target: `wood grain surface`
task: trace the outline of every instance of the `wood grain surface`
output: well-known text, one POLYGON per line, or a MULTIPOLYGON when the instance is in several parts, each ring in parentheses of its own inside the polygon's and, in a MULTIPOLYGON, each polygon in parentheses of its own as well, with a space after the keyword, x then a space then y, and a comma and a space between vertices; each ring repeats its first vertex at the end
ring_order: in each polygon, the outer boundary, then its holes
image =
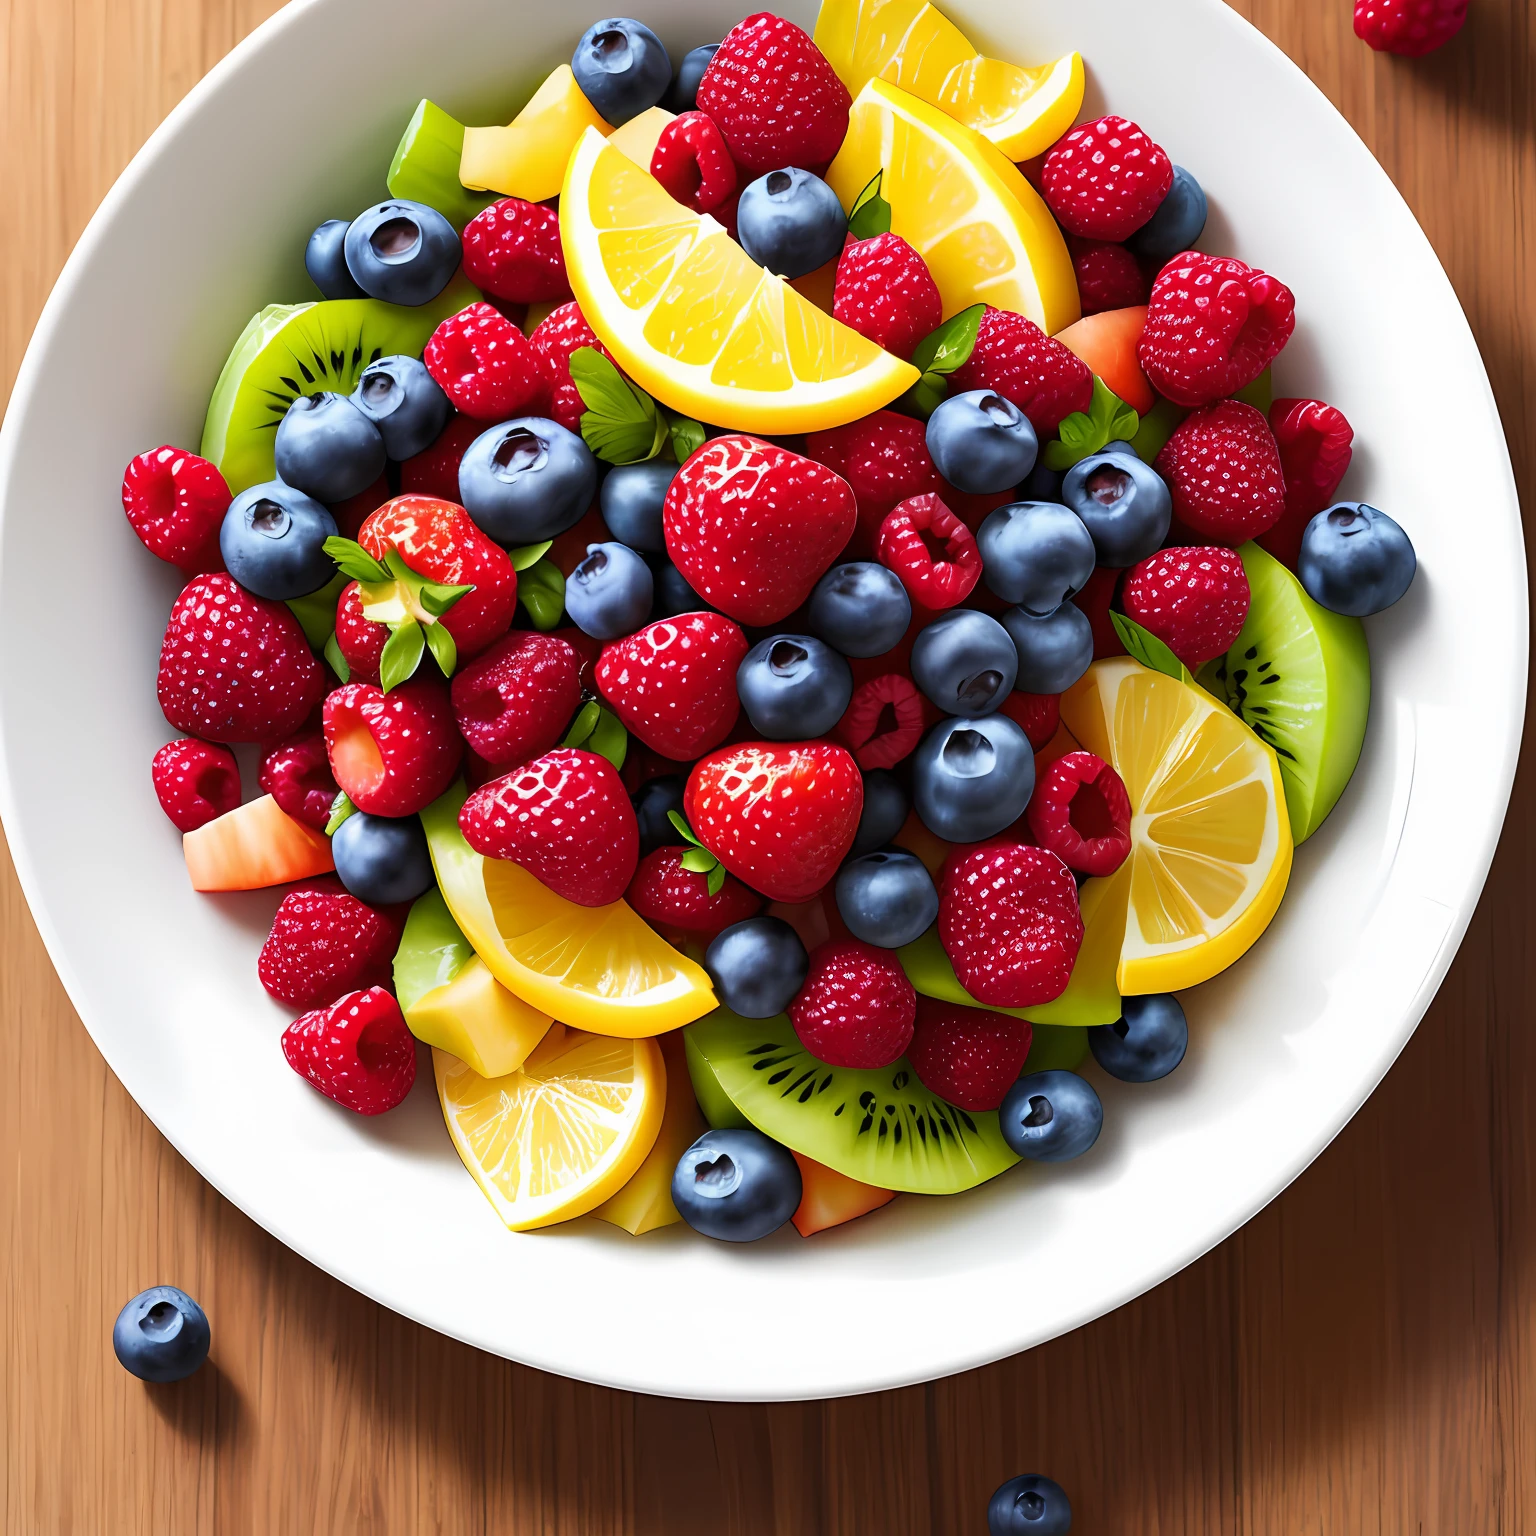
MULTIPOLYGON (((930 1386, 854 1400, 778 1407, 717 1406, 648 1399, 577 1385, 474 1352, 382 1310, 301 1261, 216 1195, 167 1147, 104 1066, 58 985, 7 863, 0 875, 0 1134, 4 1196, 3 1449, 0 1514, 14 1536, 429 1532, 798 1536, 955 1536, 983 1531, 986 1495, 1016 1470, 1046 1470, 1070 1488, 1082 1536, 1294 1536, 1298 1533, 1513 1533, 1536 1530, 1536 1034, 1529 1015, 1533 958, 1531 773, 1523 770, 1490 884, 1449 979, 1402 1059, 1360 1115, 1297 1184, 1224 1246, 1135 1304, 1031 1354, 930 1386), (123 1299, 163 1278, 186 1285, 208 1308, 216 1334, 211 1367, 180 1387, 148 1389, 116 1367, 107 1335, 123 1299)), ((1349 0, 1236 0, 1339 105, 1399 184, 1447 266, 1487 359, 1524 492, 1536 486, 1533 68, 1536 34, 1531 0, 1475 0, 1468 31, 1442 55, 1414 63, 1376 57, 1352 37, 1349 0)), ((274 7, 268 0, 0 0, 3 81, 1 386, 8 389, 45 293, 92 210, 130 154, 201 73, 274 7)))

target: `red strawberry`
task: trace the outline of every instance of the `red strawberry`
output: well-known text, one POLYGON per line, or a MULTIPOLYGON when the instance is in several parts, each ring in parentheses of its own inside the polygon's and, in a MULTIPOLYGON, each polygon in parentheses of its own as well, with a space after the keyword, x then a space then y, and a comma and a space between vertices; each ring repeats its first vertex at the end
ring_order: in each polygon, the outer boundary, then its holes
POLYGON ((1247 616, 1250 600, 1249 586, 1241 560, 1232 549, 1220 546, 1163 548, 1130 570, 1121 593, 1126 614, 1165 643, 1190 671, 1196 671, 1208 661, 1227 652, 1238 637, 1247 616))
POLYGON ((122 503, 129 522, 145 546, 159 558, 180 567, 188 575, 224 570, 224 563, 219 550, 219 533, 232 496, 219 469, 203 458, 169 445, 137 455, 126 467, 122 484, 122 503))
POLYGON ((1294 296, 1281 282, 1238 260, 1187 252, 1173 258, 1155 280, 1150 295, 1145 326, 1138 344, 1138 361, 1156 391, 1181 406, 1196 407, 1235 394, 1259 377, 1286 344, 1295 328, 1294 296))
POLYGON ((483 210, 465 226, 462 236, 464 274, 489 297, 511 304, 560 303, 572 299, 560 239, 558 215, 553 208, 509 196, 483 210))
POLYGON ((1007 715, 1024 730, 1036 752, 1044 748, 1056 734, 1060 723, 1059 695, 1037 694, 1021 691, 1015 691, 1010 693, 1000 706, 1000 712, 1007 715))
POLYGON ((307 728, 265 752, 260 764, 258 783, 263 792, 272 796, 281 810, 294 819, 317 830, 324 830, 329 819, 338 789, 331 771, 322 730, 307 728))
POLYGON ((1110 242, 1085 240, 1073 235, 1068 242, 1072 258, 1084 316, 1143 305, 1148 301, 1150 283, 1138 260, 1125 246, 1110 242))
POLYGON ((670 484, 663 508, 667 552, 692 588, 716 608, 745 624, 761 626, 775 624, 799 607, 848 541, 857 520, 853 493, 846 482, 815 461, 745 434, 729 434, 709 441, 686 461, 670 484))
POLYGON ((918 997, 915 1033, 906 1054, 916 1075, 926 1088, 958 1107, 973 1112, 996 1110, 1023 1070, 1033 1041, 1030 1023, 984 1010, 918 997))
POLYGON ((324 694, 324 675, 297 620, 285 604, 254 597, 225 574, 196 576, 183 590, 172 609, 163 638, 157 687, 160 705, 172 727, 191 735, 222 742, 261 742, 289 736, 303 724, 324 694))
POLYGON ((886 350, 906 360, 918 342, 938 327, 942 319, 941 298, 936 284, 920 254, 900 236, 887 232, 866 240, 847 240, 836 270, 833 312, 836 319, 886 350))
POLYGON ((553 388, 550 417, 579 436, 581 417, 586 408, 569 373, 569 360, 572 353, 582 347, 593 347, 611 360, 611 355, 592 331, 578 305, 573 301, 556 309, 539 324, 529 337, 530 344, 542 359, 553 388))
POLYGON ((1072 871, 1091 876, 1108 876, 1116 871, 1130 854, 1131 805, 1123 782, 1113 769, 1093 753, 1075 750, 1053 761, 1038 780, 1026 816, 1035 844, 1056 854, 1072 871))
POLYGON ((581 658, 569 643, 553 635, 515 631, 454 676, 451 695, 459 730, 473 750, 489 764, 510 764, 543 754, 558 743, 581 703, 581 658))
POLYGON ((701 111, 687 111, 672 119, 663 129, 655 146, 648 169, 674 199, 701 214, 714 212, 734 196, 738 181, 736 168, 718 126, 701 111))
POLYGON ((433 496, 450 501, 459 500, 459 467, 464 454, 472 443, 487 429, 485 423, 464 415, 455 415, 428 449, 401 464, 401 493, 433 496))
POLYGON ((541 357, 521 331, 488 303, 478 301, 442 322, 427 343, 422 358, 432 376, 461 412, 487 424, 521 416, 545 414, 551 400, 552 380, 541 357))
POLYGON ((681 861, 688 851, 685 846, 667 846, 654 849, 641 860, 625 895, 628 902, 641 917, 654 926, 710 939, 728 926, 756 915, 762 909, 762 899, 728 874, 715 894, 708 892, 708 874, 684 869, 681 861))
POLYGON ((1278 522, 1258 540, 1262 547, 1294 571, 1302 535, 1311 518, 1332 504, 1352 456, 1353 430, 1339 410, 1316 400, 1276 399, 1268 416, 1276 441, 1285 482, 1285 510, 1278 522))
POLYGON ((823 943, 811 953, 806 981, 788 1008, 789 1018, 802 1044, 812 1055, 832 1066, 872 1070, 892 1064, 904 1054, 912 1037, 917 1004, 915 989, 893 952, 850 938, 823 943))
POLYGON ((363 613, 360 585, 354 581, 345 586, 338 600, 334 632, 338 648, 348 667, 348 681, 361 681, 379 684, 383 650, 390 637, 390 628, 385 624, 367 619, 363 613))
POLYGON ((1406 57, 1421 57, 1444 45, 1459 33, 1468 15, 1468 0, 1356 0, 1354 15, 1355 34, 1374 49, 1406 57))
POLYGON ((848 746, 860 768, 866 771, 893 766, 914 752, 925 730, 925 714, 922 696, 911 679, 891 672, 859 684, 837 728, 838 737, 848 746))
POLYGON ((880 525, 876 543, 877 559, 900 578, 917 610, 931 613, 954 607, 970 596, 982 574, 982 563, 973 534, 937 495, 927 494, 904 501, 887 515, 880 525), (935 557, 934 545, 942 551, 942 558, 935 557))
POLYGON ((240 774, 233 754, 226 748, 186 737, 166 744, 155 755, 152 764, 152 780, 161 808, 180 832, 190 832, 239 806, 241 799, 240 774))
POLYGON ((1066 989, 1084 935, 1075 879, 1055 854, 1001 838, 952 855, 943 868, 938 925, 941 943, 962 985, 981 1003, 1001 1007, 1028 1007, 1052 1001, 1066 989))
POLYGON ((965 363, 951 375, 951 390, 956 393, 988 388, 1010 400, 1027 416, 1039 434, 1053 434, 1066 416, 1088 410, 1092 402, 1093 376, 1087 365, 1062 343, 1045 335, 1039 326, 1022 315, 989 307, 982 319, 974 349, 965 363))
POLYGON ((342 994, 374 988, 392 989, 393 959, 404 926, 396 918, 350 895, 335 877, 306 882, 288 893, 281 903, 259 957, 258 970, 263 987, 280 1002, 303 1010, 318 1008, 342 994))
POLYGON ((771 900, 790 903, 805 901, 829 882, 851 846, 863 805, 862 777, 852 757, 843 748, 824 742, 789 744, 755 742, 722 748, 694 765, 685 790, 684 809, 694 833, 730 872, 771 900))
POLYGON ((1240 401, 1224 401, 1192 414, 1175 431, 1154 462, 1157 472, 1169 483, 1175 523, 1191 531, 1197 538, 1236 546, 1267 531, 1278 521, 1285 508, 1285 489, 1278 450, 1266 420, 1256 408, 1240 401))
POLYGON ((327 750, 335 780, 359 811, 399 818, 418 813, 447 789, 458 771, 463 745, 456 729, 446 687, 438 680, 420 676, 384 694, 377 686, 352 682, 332 692, 325 700, 323 720, 327 750))
POLYGON ((416 1047, 395 998, 381 987, 347 994, 329 1007, 306 1013, 289 1025, 282 1037, 282 1048, 289 1065, 328 1098, 363 1115, 381 1114, 397 1106, 409 1093, 416 1075, 416 1047))
POLYGON ((852 97, 809 35, 796 25, 770 13, 758 13, 744 19, 728 32, 701 79, 696 106, 719 126, 736 165, 751 178, 788 165, 817 171, 832 162, 846 134, 852 97))
POLYGON ((1078 125, 1066 134, 1047 155, 1042 170, 1042 193, 1052 213, 1070 234, 1101 241, 1123 241, 1153 216, 1173 185, 1173 166, 1166 153, 1135 124, 1115 115, 1078 125))
POLYGON ((460 828, 471 847, 487 857, 516 861, 561 897, 584 906, 604 906, 621 899, 635 873, 639 855, 639 833, 634 810, 617 772, 607 759, 580 749, 557 748, 473 792, 460 812, 460 828))

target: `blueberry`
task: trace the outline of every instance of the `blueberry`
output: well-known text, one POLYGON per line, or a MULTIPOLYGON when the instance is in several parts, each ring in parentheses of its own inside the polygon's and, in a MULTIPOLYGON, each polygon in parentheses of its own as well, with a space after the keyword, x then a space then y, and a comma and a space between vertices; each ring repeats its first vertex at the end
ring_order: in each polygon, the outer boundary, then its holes
POLYGON ((799 1166, 789 1151, 753 1127, 707 1131, 680 1157, 671 1184, 672 1200, 683 1219, 701 1234, 724 1241, 749 1242, 767 1236, 788 1222, 800 1204, 803 1191, 799 1166))
POLYGON ((1064 472, 1051 469, 1041 457, 1021 487, 1022 497, 1027 500, 1043 502, 1058 502, 1062 500, 1061 491, 1064 478, 1064 472))
POLYGON ((1103 1124, 1102 1104, 1092 1086, 1077 1074, 1062 1069, 1023 1075, 1009 1090, 999 1110, 1000 1129, 1007 1144, 1019 1157, 1048 1162, 1066 1161, 1085 1153, 1097 1139, 1103 1124))
POLYGON ((618 466, 609 471, 600 491, 600 508, 603 521, 614 538, 634 549, 647 552, 664 552, 663 507, 668 489, 680 466, 674 462, 657 458, 639 463, 618 466))
POLYGON ((253 486, 234 499, 224 517, 219 536, 220 552, 231 576, 248 591, 276 602, 304 596, 325 586, 335 575, 335 565, 323 547, 326 539, 337 535, 337 526, 328 508, 288 485, 275 481, 253 486))
POLYGON ((621 638, 646 625, 653 603, 653 578, 645 559, 622 543, 609 542, 588 545, 586 554, 571 572, 565 584, 565 607, 570 620, 587 635, 603 641, 621 638))
POLYGON ((665 101, 666 108, 676 115, 696 109, 697 92, 703 76, 721 45, 717 44, 701 45, 690 50, 678 65, 665 101))
POLYGON ((1170 190, 1149 221, 1127 239, 1125 244, 1138 258, 1160 268, 1177 255, 1194 247, 1204 229, 1209 214, 1206 195, 1195 177, 1182 167, 1174 166, 1174 178, 1170 190))
POLYGON ((674 845, 679 841, 679 834, 667 815, 671 810, 683 814, 684 777, 665 774, 648 780, 631 796, 639 830, 641 857, 658 847, 674 845))
POLYGON ((848 860, 836 876, 835 895, 839 914, 854 937, 876 946, 893 949, 919 938, 938 918, 939 898, 929 871, 916 856, 902 849, 882 849, 848 860))
POLYGON ((418 817, 391 818, 355 811, 342 822, 332 837, 331 850, 338 876, 349 892, 360 900, 379 906, 414 900, 434 884, 434 875, 425 835, 418 817))
POLYGON ((737 669, 736 686, 741 703, 755 731, 772 740, 803 740, 830 732, 849 706, 854 684, 847 660, 822 641, 806 635, 771 636, 752 647, 737 669))
POLYGON ((587 513, 597 492, 597 462, 583 440, 551 419, 525 416, 488 429, 469 445, 459 468, 460 501, 475 522, 489 537, 509 548, 550 540, 574 525, 587 513))
POLYGON ((863 774, 863 807, 850 854, 855 857, 890 844, 897 837, 906 821, 910 808, 909 797, 898 779, 887 769, 874 769, 863 774))
POLYGON ((772 273, 791 279, 806 275, 840 255, 847 231, 847 219, 835 193, 822 179, 800 168, 788 167, 770 172, 749 184, 740 196, 737 213, 738 240, 749 256, 772 273))
POLYGON ((933 727, 914 753, 912 776, 914 805, 920 819, 938 838, 957 843, 979 842, 996 835, 1023 815, 1033 792, 1035 777, 1033 750, 1024 731, 1006 715, 993 715, 975 719, 948 719, 933 727))
POLYGON ((185 1292, 174 1286, 157 1285, 146 1290, 131 1299, 118 1314, 112 1333, 113 1350, 122 1366, 133 1375, 150 1383, 178 1382, 194 1373, 204 1362, 210 1349, 211 1333, 208 1319, 200 1306, 185 1292))
POLYGON ((332 300, 361 298, 366 297, 347 267, 344 246, 349 221, 332 219, 321 223, 311 235, 305 250, 305 264, 307 272, 325 299, 332 300))
POLYGON ((581 37, 572 56, 571 67, 581 91, 603 119, 616 128, 660 102, 672 83, 672 68, 669 56, 657 35, 640 22, 627 18, 609 18, 594 23, 581 37))
POLYGON ((686 613, 710 611, 711 607, 689 584, 680 571, 669 561, 663 558, 654 558, 652 562, 654 597, 651 617, 653 621, 686 613))
POLYGON ((1091 622, 1072 602, 1063 602, 1053 613, 1041 618, 1020 607, 1009 609, 1001 619, 1016 648, 1017 664, 1016 688, 1028 693, 1060 694, 1080 679, 1093 661, 1094 640, 1091 622))
POLYGON ((1038 453, 1038 438, 1028 418, 1006 397, 985 389, 971 391, 945 399, 927 420, 926 436, 927 449, 940 474, 959 490, 971 494, 990 494, 1011 489, 1026 479, 1034 468, 1038 453))
POLYGON ((461 239, 445 215, 422 203, 395 199, 374 206, 351 221, 344 242, 346 264, 353 278, 369 297, 400 305, 419 306, 430 302, 445 289, 462 261, 461 239))
POLYGON ((273 458, 279 479, 326 504, 344 501, 367 488, 383 473, 387 455, 383 439, 376 425, 345 396, 327 391, 294 398, 276 429, 273 458))
POLYGON ((1136 564, 1159 548, 1168 532, 1172 513, 1171 495, 1163 479, 1123 444, 1115 444, 1082 460, 1067 473, 1062 486, 1062 500, 1079 516, 1093 538, 1098 564, 1119 569, 1136 564))
POLYGON ((911 674, 921 691, 946 714, 973 717, 995 713, 1014 686, 1019 656, 1008 633, 997 620, 975 610, 959 608, 946 613, 919 632, 911 652, 911 674))
POLYGON ((1026 1474, 1009 1479, 998 1488, 989 1502, 987 1516, 989 1536, 1067 1536, 1071 1529, 1072 1520, 1071 1505, 1064 1490, 1052 1479, 1036 1474, 1026 1474))
POLYGON ((1307 594, 1323 607, 1339 614, 1362 617, 1380 612, 1401 599, 1416 574, 1416 556, 1408 535, 1392 518, 1369 504, 1341 502, 1313 517, 1303 533, 1297 567, 1298 576, 1307 594))
POLYGON ((1188 1029, 1184 1010, 1176 997, 1170 994, 1150 994, 1123 998, 1123 1018, 1111 1025, 1092 1027, 1088 1032, 1088 1042, 1098 1064, 1114 1078, 1131 1083, 1152 1082, 1169 1074, 1182 1062, 1188 1043, 1188 1029))
POLYGON ((818 636, 846 656, 864 658, 885 654, 903 638, 911 622, 911 602, 899 578, 885 566, 869 562, 854 562, 834 566, 819 580, 809 600, 808 623, 818 636))
POLYGON ((420 359, 408 356, 393 356, 380 359, 366 367, 351 398, 354 405, 377 426, 389 458, 401 463, 428 448, 445 427, 454 410, 450 401, 420 359))
POLYGON ((708 945, 703 962, 721 1004, 744 1018, 770 1018, 784 1012, 807 978, 808 955, 796 931, 781 918, 758 916, 727 927, 708 945))
POLYGON ((986 583, 995 594, 1037 616, 1049 615, 1088 583, 1096 564, 1094 542, 1079 516, 1060 503, 1018 502, 994 510, 982 523, 976 537, 986 583))

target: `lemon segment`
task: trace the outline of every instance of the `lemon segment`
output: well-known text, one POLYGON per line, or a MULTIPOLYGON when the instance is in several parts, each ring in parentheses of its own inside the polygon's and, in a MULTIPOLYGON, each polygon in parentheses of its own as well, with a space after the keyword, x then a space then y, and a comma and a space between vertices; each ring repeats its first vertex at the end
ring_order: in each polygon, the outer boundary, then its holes
POLYGON ((1081 109, 1086 86, 1082 57, 1076 51, 1040 68, 1029 69, 979 55, 958 65, 949 73, 934 102, 983 136, 1011 161, 1030 160, 1044 153, 1070 129, 1081 109))
POLYGON ((613 129, 599 116, 577 84, 569 64, 562 64, 552 72, 510 124, 502 127, 466 127, 458 177, 466 188, 491 191, 536 202, 547 200, 560 192, 570 152, 587 129, 607 136, 613 129))

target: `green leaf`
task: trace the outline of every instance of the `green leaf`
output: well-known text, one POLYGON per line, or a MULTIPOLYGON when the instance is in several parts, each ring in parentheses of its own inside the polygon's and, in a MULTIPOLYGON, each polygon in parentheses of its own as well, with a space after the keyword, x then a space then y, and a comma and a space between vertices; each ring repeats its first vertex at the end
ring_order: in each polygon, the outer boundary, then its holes
POLYGON ((607 759, 616 769, 621 769, 627 755, 628 733, 617 717, 605 708, 600 708, 596 724, 587 743, 587 749, 607 759))
POLYGON ((968 361, 974 349, 986 308, 985 304, 976 304, 954 315, 918 343, 910 359, 920 372, 946 376, 956 371, 968 361))
POLYGON ((612 464, 640 462, 657 456, 667 437, 667 427, 650 396, 626 379, 612 362, 594 347, 576 348, 569 360, 569 372, 587 409, 581 419, 581 434, 594 455, 612 464))
POLYGON ((1131 441, 1131 446, 1139 457, 1148 464, 1153 463, 1176 429, 1190 413, 1187 409, 1160 397, 1151 411, 1141 418, 1138 429, 1131 441))
POLYGON ((567 748, 575 748, 583 745, 592 734, 597 724, 601 707, 594 699, 584 704, 577 714, 561 745, 567 748))
POLYGON ((519 572, 529 568, 545 555, 552 546, 552 540, 547 540, 540 543, 532 544, 512 549, 508 552, 514 571, 519 572))
POLYGON ((518 573, 518 598, 527 610, 536 629, 544 632, 557 627, 564 608, 565 581, 562 574, 556 566, 546 558, 541 558, 537 563, 518 573))
POLYGON ((947 383, 943 376, 930 371, 922 374, 917 382, 891 407, 925 422, 947 396, 947 383))
POLYGON ((848 232, 856 240, 866 240, 890 231, 892 224, 892 206, 881 194, 882 170, 866 185, 855 200, 848 217, 848 232))
POLYGON ((703 425, 694 419, 674 413, 670 415, 670 444, 673 455, 679 464, 683 463, 705 443, 706 435, 703 425))
POLYGON ((331 536, 325 540, 323 548, 346 577, 362 582, 382 582, 390 579, 390 570, 371 555, 356 541, 338 536, 331 536))
POLYGON ((709 872, 707 880, 707 893, 711 896, 717 895, 723 886, 726 875, 725 867, 717 861, 714 866, 709 872))
POLYGON ((702 844, 693 832, 683 814, 676 810, 670 810, 668 814, 668 819, 681 836, 690 844, 697 848, 702 848, 702 844))
POLYGON ((298 619, 312 648, 321 648, 334 628, 338 600, 347 583, 347 577, 339 572, 323 587, 317 591, 298 598, 287 600, 287 605, 298 619))
POLYGON ((333 801, 330 816, 324 829, 326 836, 332 836, 344 821, 357 810, 345 792, 339 792, 333 801))
POLYGON ((680 862, 682 868, 691 872, 708 873, 718 865, 718 860, 707 850, 701 847, 690 847, 682 856, 680 862))
POLYGON ((448 612, 462 597, 475 590, 474 585, 455 585, 427 582, 422 585, 418 595, 422 608, 430 615, 439 618, 448 612))
POLYGON ((1195 683, 1195 678, 1165 643, 1125 615, 1112 610, 1110 616, 1117 634, 1128 653, 1144 666, 1191 684, 1195 683))
POLYGON ((384 647, 380 662, 380 675, 382 690, 387 693, 414 674, 425 650, 426 641, 419 623, 413 618, 408 618, 396 627, 384 647))
POLYGON ((432 624, 424 628, 425 642, 445 678, 452 678, 457 666, 457 654, 456 643, 450 631, 440 624, 432 624))
POLYGON ((350 681, 350 667, 340 649, 334 630, 325 642, 323 650, 324 657, 343 684, 350 681))
POLYGON ((1059 442, 1046 445, 1043 457, 1046 467, 1059 472, 1069 469, 1083 459, 1101 451, 1111 442, 1122 441, 1128 444, 1138 435, 1141 418, 1096 376, 1093 382, 1093 395, 1089 413, 1074 413, 1063 420, 1059 428, 1059 442))

